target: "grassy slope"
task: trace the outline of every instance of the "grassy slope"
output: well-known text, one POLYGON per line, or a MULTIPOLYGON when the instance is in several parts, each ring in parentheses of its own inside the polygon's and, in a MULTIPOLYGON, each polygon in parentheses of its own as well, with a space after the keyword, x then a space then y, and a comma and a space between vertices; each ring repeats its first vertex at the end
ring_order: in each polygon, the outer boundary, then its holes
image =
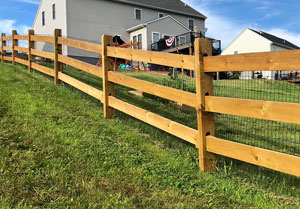
POLYGON ((198 208, 206 207, 221 208, 269 208, 300 207, 300 201, 298 189, 282 183, 279 179, 271 185, 261 185, 261 179, 249 178, 240 178, 232 176, 231 167, 219 167, 217 172, 207 173, 200 173, 197 166, 197 149, 175 138, 124 115, 118 112, 115 120, 106 120, 102 118, 102 106, 95 100, 65 85, 58 87, 54 86, 52 80, 37 73, 29 74, 20 67, 0 64, 0 190, 0 207, 51 207, 55 208, 70 206, 84 207, 125 208, 198 208), (283 190, 278 189, 285 186, 283 190))

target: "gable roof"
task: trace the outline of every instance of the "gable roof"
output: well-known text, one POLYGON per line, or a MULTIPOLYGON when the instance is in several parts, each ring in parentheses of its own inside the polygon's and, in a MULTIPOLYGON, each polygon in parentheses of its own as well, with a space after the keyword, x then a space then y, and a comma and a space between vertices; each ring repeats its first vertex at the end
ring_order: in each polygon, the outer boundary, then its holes
POLYGON ((205 19, 208 18, 204 15, 180 0, 113 0, 116 1, 140 6, 154 8, 160 10, 170 11, 170 12, 183 14, 188 16, 192 16, 205 19))
POLYGON ((249 31, 250 30, 267 39, 277 45, 293 49, 300 49, 299 47, 292 43, 284 39, 280 38, 276 36, 262 31, 251 29, 249 27, 249 31))
POLYGON ((169 18, 171 19, 179 25, 186 29, 188 31, 192 31, 182 23, 170 15, 168 15, 166 16, 152 20, 139 25, 133 27, 127 30, 127 32, 132 32, 138 30, 142 28, 147 27, 147 25, 151 24, 155 22, 163 20, 169 18))

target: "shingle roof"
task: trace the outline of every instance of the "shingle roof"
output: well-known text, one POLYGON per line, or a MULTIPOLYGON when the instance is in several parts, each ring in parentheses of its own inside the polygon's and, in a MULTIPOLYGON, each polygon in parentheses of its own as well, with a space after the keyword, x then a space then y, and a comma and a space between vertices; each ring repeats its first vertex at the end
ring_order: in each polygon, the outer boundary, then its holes
POLYGON ((276 44, 287 47, 288 48, 296 49, 300 49, 299 47, 292 43, 286 40, 273 35, 265 32, 252 29, 248 28, 252 31, 256 33, 269 40, 275 44, 276 44))
POLYGON ((206 16, 202 14, 193 8, 186 4, 180 0, 120 0, 118 1, 137 4, 149 6, 159 8, 163 10, 170 10, 176 12, 184 13, 188 15, 202 17, 202 18, 206 18, 206 16))

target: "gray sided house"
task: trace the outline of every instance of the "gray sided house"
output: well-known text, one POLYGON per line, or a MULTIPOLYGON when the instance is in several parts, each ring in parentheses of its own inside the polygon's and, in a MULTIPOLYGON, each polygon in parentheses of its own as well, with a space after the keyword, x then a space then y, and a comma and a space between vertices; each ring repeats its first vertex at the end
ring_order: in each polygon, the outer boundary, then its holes
MULTIPOLYGON (((140 41, 142 50, 151 50, 151 44, 165 37, 172 37, 189 32, 193 31, 195 27, 203 34, 207 31, 205 24, 206 17, 202 14, 180 0, 41 0, 33 25, 36 34, 43 35, 53 35, 53 31, 56 27, 62 29, 63 36, 80 40, 84 40, 96 43, 100 43, 102 34, 106 34, 114 36, 118 35, 123 41, 127 43, 131 41, 135 42, 140 41)), ((81 60, 96 61, 99 55, 78 50, 70 47, 63 47, 63 55, 77 58, 81 60)), ((36 48, 41 50, 50 51, 54 49, 50 44, 36 43, 36 48)))

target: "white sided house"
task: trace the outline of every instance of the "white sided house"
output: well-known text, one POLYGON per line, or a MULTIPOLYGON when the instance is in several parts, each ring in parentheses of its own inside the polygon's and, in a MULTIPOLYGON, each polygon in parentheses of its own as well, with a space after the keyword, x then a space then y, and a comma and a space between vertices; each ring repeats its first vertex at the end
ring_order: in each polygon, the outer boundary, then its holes
MULTIPOLYGON (((62 29, 62 34, 65 37, 97 43, 101 43, 101 36, 105 34, 114 36, 118 36, 126 43, 133 41, 134 43, 141 42, 141 49, 150 51, 152 43, 156 42, 165 37, 172 37, 191 32, 196 28, 203 34, 207 31, 205 24, 206 17, 202 14, 180 0, 41 0, 33 25, 33 29, 37 35, 52 35, 55 28, 62 29)), ((90 62, 96 62, 98 55, 79 50, 69 47, 63 47, 63 55, 90 62)), ((50 44, 36 43, 35 47, 40 50, 51 51, 54 49, 50 44)), ((184 41, 183 37, 180 41, 184 41)))
MULTIPOLYGON (((222 55, 228 55, 237 54, 250 53, 267 52, 276 51, 291 50, 300 49, 299 47, 283 39, 262 31, 250 29, 251 28, 247 28, 235 39, 234 39, 222 53, 222 55)), ((282 72, 268 71, 260 71, 256 72, 242 72, 240 78, 243 79, 261 78, 270 79, 279 79, 279 75, 282 72)))

